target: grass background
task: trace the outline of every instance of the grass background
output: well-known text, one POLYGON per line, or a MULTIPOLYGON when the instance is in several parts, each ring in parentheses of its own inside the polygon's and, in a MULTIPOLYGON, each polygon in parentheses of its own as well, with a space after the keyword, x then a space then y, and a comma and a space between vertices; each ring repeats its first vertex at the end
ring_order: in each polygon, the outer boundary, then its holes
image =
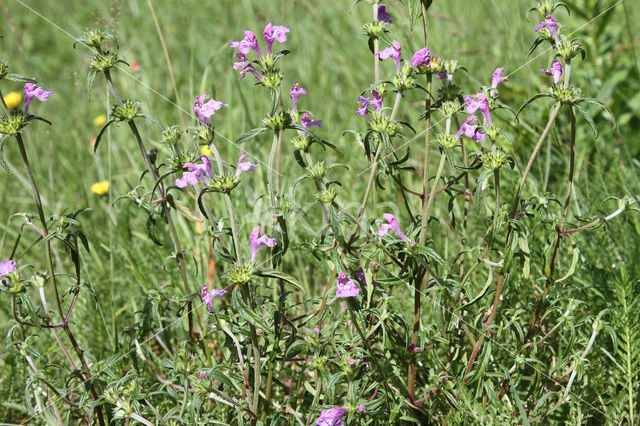
MULTIPOLYGON (((31 125, 26 135, 27 147, 42 193, 46 213, 65 213, 89 206, 93 211, 82 222, 92 242, 91 253, 84 255, 86 276, 97 297, 95 303, 87 292, 80 300, 77 313, 82 339, 97 359, 110 353, 118 343, 115 335, 133 321, 134 312, 141 307, 143 292, 168 283, 167 273, 162 272, 170 249, 154 246, 145 235, 144 220, 130 203, 122 202, 109 209, 109 199, 95 196, 88 189, 96 181, 107 179, 112 183, 112 200, 135 186, 143 167, 134 142, 125 129, 114 129, 95 156, 90 141, 99 132, 92 120, 109 109, 104 80, 97 77, 90 102, 86 90, 89 51, 80 45, 74 50, 72 37, 95 27, 106 29, 119 37, 122 59, 140 63, 138 74, 126 68, 114 75, 124 97, 135 98, 164 124, 195 124, 191 112, 193 97, 205 91, 230 106, 216 114, 217 146, 229 162, 242 151, 230 141, 260 123, 269 101, 264 90, 254 89, 252 78, 239 81, 232 67, 231 39, 241 39, 245 28, 260 34, 267 21, 291 27, 286 46, 292 53, 284 59, 285 89, 298 80, 309 92, 299 103, 325 122, 319 134, 339 147, 340 153, 328 153, 328 161, 345 162, 350 169, 341 176, 345 185, 338 199, 358 200, 366 184, 361 150, 351 134, 342 132, 363 126, 363 119, 355 114, 357 96, 373 82, 372 59, 360 26, 371 18, 366 1, 351 9, 351 2, 332 0, 317 2, 288 0, 276 1, 238 0, 152 2, 173 66, 179 99, 174 94, 162 48, 147 0, 82 1, 11 0, 2 5, 0 56, 10 63, 11 71, 35 77, 45 89, 57 92, 47 103, 32 105, 31 111, 50 120, 54 126, 31 125)), ((579 37, 588 54, 585 61, 575 60, 571 79, 588 96, 596 97, 611 107, 620 125, 618 136, 611 131, 602 112, 594 115, 602 134, 596 140, 584 124, 580 129, 577 151, 575 216, 596 216, 605 197, 639 192, 638 175, 640 144, 636 136, 640 117, 639 63, 640 3, 632 1, 567 0, 573 14, 558 12, 559 20, 579 37)), ((431 46, 438 56, 457 59, 467 70, 459 82, 468 94, 487 84, 495 67, 504 67, 510 81, 501 88, 501 100, 517 109, 522 100, 546 88, 549 80, 537 69, 548 66, 549 55, 526 57, 535 35, 536 14, 526 15, 533 2, 526 0, 433 1, 430 22, 431 46)), ((628 262, 632 277, 638 277, 639 222, 632 216, 620 217, 603 233, 576 236, 581 246, 580 278, 594 286, 593 306, 605 306, 612 265, 628 262)), ((2 153, 12 173, 0 172, 0 259, 9 255, 17 236, 20 221, 13 214, 34 209, 17 148, 9 142, 2 153)), ((534 167, 528 194, 560 191, 566 176, 567 143, 557 134, 534 167)), ((508 114, 497 113, 512 134, 517 164, 526 160, 545 118, 542 104, 531 108, 522 126, 515 130, 508 114)), ((246 199, 237 201, 245 236, 255 223, 266 222, 270 213, 255 207, 258 193, 265 193, 266 169, 263 165, 245 186, 246 199)), ((405 59, 422 45, 421 29, 408 30, 406 6, 392 0, 387 5, 396 22, 389 37, 401 41, 405 59)), ((206 246, 195 223, 181 219, 179 229, 200 266, 206 265, 206 246)), ((243 149, 265 164, 270 146, 269 136, 250 141, 243 149)), ((404 101, 398 116, 416 122, 422 102, 415 94, 404 101)), ((32 234, 18 247, 18 257, 40 258, 32 234)), ((284 155, 283 180, 293 182, 300 173, 291 155, 284 155)), ((3 335, 11 324, 8 303, 0 302, 0 331, 3 335)), ((158 147, 159 133, 145 125, 146 142, 158 147)), ((3 81, 3 93, 22 89, 19 85, 3 81)), ((437 216, 446 216, 446 203, 439 203, 437 216)), ((204 280, 202 269, 192 271, 195 280, 204 280)), ((419 137, 415 149, 416 166, 421 152, 419 137)), ((382 63, 383 74, 391 72, 392 63, 382 63)), ((9 362, 0 355, 0 367, 9 362)), ((313 280, 300 277, 309 286, 313 280)))

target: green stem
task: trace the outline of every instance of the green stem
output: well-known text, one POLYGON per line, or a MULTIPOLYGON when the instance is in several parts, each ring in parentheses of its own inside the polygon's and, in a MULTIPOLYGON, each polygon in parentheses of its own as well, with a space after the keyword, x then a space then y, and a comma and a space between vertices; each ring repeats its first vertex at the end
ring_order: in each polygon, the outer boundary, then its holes
MULTIPOLYGON (((428 218, 433 201, 435 197, 438 182, 441 176, 444 166, 446 159, 446 152, 442 150, 440 160, 437 172, 435 178, 434 183, 432 186, 431 192, 428 199, 426 207, 424 211, 424 217, 428 218)), ((422 246, 424 243, 424 241, 421 241, 422 246)), ((426 240, 426 232, 425 234, 425 242, 426 240)))
MULTIPOLYGON (((379 65, 379 56, 374 54, 374 82, 378 82, 380 80, 379 65)), ((378 4, 377 2, 373 4, 373 20, 377 22, 378 8, 378 4)), ((373 41, 373 47, 375 53, 379 50, 379 41, 376 37, 373 41)))
POLYGON ((498 218, 500 203, 500 180, 499 169, 494 169, 494 182, 495 200, 494 211, 491 230, 489 241, 487 248, 490 248, 493 242, 494 237, 498 218))
MULTIPOLYGON (((431 92, 432 80, 431 74, 427 74, 427 93, 425 99, 425 111, 427 112, 425 130, 425 139, 424 144, 425 150, 423 166, 423 196, 427 194, 428 190, 429 176, 430 146, 431 138, 431 125, 430 114, 428 113, 430 106, 430 98, 429 93, 431 92)), ((426 241, 427 235, 427 230, 428 216, 426 213, 428 201, 423 197, 421 205, 421 230, 419 240, 419 245, 423 246, 426 241)), ((432 197, 428 198, 430 202, 432 197)), ((423 10, 423 14, 427 11, 423 10)))

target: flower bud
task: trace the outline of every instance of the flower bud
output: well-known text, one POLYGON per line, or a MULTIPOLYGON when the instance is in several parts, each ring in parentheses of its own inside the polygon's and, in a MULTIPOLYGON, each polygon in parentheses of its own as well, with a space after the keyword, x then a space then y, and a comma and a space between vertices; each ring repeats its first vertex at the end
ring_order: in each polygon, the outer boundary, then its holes
POLYGON ((206 186, 210 188, 216 192, 225 193, 229 193, 240 183, 240 178, 237 176, 228 174, 217 176, 212 178, 206 186))
POLYGON ((184 131, 177 125, 173 125, 165 129, 162 133, 162 142, 166 144, 169 147, 174 147, 179 141, 184 131))
POLYGON ((88 46, 96 48, 100 47, 104 38, 104 33, 100 30, 91 30, 93 31, 88 31, 84 33, 83 38, 83 42, 88 46))
POLYGON ((459 101, 458 103, 456 99, 452 101, 445 101, 440 108, 441 111, 444 116, 444 117, 449 119, 453 117, 456 113, 460 111, 460 106, 459 101))
POLYGON ((305 134, 304 135, 300 134, 299 135, 292 139, 291 142, 294 146, 297 149, 304 152, 307 152, 310 144, 311 140, 309 136, 305 134))
POLYGON ((288 113, 284 112, 279 112, 271 116, 267 116, 263 121, 263 124, 267 127, 276 131, 282 130, 287 127, 291 124, 291 117, 288 113))
POLYGON ((554 98, 560 102, 567 105, 572 105, 576 103, 581 100, 582 94, 581 89, 577 88, 573 86, 566 87, 560 84, 556 84, 549 88, 549 91, 554 98))
POLYGON ((195 129, 194 136, 194 140, 201 146, 207 146, 211 144, 214 138, 214 130, 209 126, 200 126, 195 129))
POLYGON ((556 50, 559 56, 563 58, 567 62, 579 54, 580 54, 584 57, 585 53, 584 49, 580 46, 578 42, 574 41, 564 41, 556 45, 556 50))
POLYGON ((271 88, 275 89, 280 87, 281 83, 284 78, 284 74, 278 71, 274 72, 269 72, 265 74, 263 78, 260 82, 264 87, 271 88))
POLYGON ((376 20, 368 23, 365 23, 362 27, 363 32, 368 35, 369 39, 378 39, 381 34, 386 31, 386 25, 382 22, 376 20))
POLYGON ((307 174, 315 180, 319 181, 323 179, 325 176, 327 171, 323 161, 321 161, 312 166, 307 168, 307 174))
POLYGON ((487 153, 483 154, 482 159, 485 167, 490 170, 494 170, 499 169, 507 160, 507 154, 501 151, 502 150, 498 150, 494 153, 487 153))
POLYGON ((117 64, 118 60, 117 54, 110 52, 105 52, 104 54, 100 54, 94 55, 91 59, 90 64, 90 68, 96 71, 103 72, 109 70, 117 64))
POLYGON ((231 284, 244 284, 250 282, 255 271, 253 262, 245 261, 235 263, 229 270, 225 275, 228 280, 231 284))
POLYGON ((258 62, 263 69, 264 69, 266 73, 269 73, 275 71, 275 67, 276 61, 273 55, 265 55, 260 58, 258 62))
POLYGON ((324 204, 328 204, 332 203, 335 198, 337 194, 337 191, 334 186, 325 189, 315 194, 316 198, 322 203, 324 204))
POLYGON ((397 132, 401 126, 396 122, 391 120, 386 116, 379 111, 373 111, 370 116, 370 126, 373 131, 380 133, 386 133, 390 136, 394 136, 397 132))
POLYGON ((539 1, 536 6, 535 10, 537 10, 540 15, 544 18, 545 17, 553 12, 555 8, 553 4, 550 0, 546 0, 542 1, 539 1))
POLYGON ((500 128, 494 124, 493 124, 486 126, 485 124, 484 129, 485 133, 488 138, 493 141, 496 141, 498 136, 500 133, 500 128))
POLYGON ((445 149, 451 148, 456 145, 458 144, 458 137, 457 139, 454 135, 440 134, 437 137, 437 141, 440 146, 445 149))
POLYGON ((32 278, 32 281, 35 286, 39 288, 43 288, 46 283, 46 281, 45 277, 39 274, 35 274, 32 278))
POLYGON ((140 109, 140 103, 129 99, 124 100, 122 104, 117 104, 112 108, 111 117, 117 121, 121 122, 126 121, 131 121, 138 116, 140 109))
POLYGON ((27 115, 17 112, 9 115, 0 117, 0 133, 3 134, 15 136, 17 134, 25 127, 28 122, 27 115))
POLYGON ((438 91, 438 96, 442 99, 446 101, 455 101, 461 97, 460 86, 456 85, 455 83, 449 82, 446 86, 442 86, 438 91))
POLYGON ((169 157, 168 162, 171 169, 177 172, 184 171, 185 169, 183 163, 194 162, 198 160, 190 153, 186 151, 181 151, 175 153, 169 157))

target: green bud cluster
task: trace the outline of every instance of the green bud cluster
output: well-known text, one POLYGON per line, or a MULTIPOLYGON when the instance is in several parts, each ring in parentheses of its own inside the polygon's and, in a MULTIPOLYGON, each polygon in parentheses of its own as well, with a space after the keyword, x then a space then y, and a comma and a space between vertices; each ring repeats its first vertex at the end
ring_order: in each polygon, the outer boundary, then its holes
POLYGON ((264 87, 276 89, 279 88, 284 78, 284 74, 278 71, 269 72, 265 73, 263 78, 260 82, 264 87))
POLYGON ((109 70, 113 67, 119 62, 117 54, 112 52, 106 52, 102 54, 97 54, 92 57, 90 63, 90 68, 95 71, 102 72, 109 70))
POLYGON ((3 134, 15 136, 17 134, 25 127, 28 121, 28 116, 22 113, 19 112, 0 117, 0 133, 3 134))
POLYGON ((126 121, 131 121, 136 118, 140 110, 140 103, 129 99, 122 101, 122 104, 117 104, 112 108, 111 117, 117 121, 121 122, 126 121))
POLYGON ((560 102, 567 105, 571 105, 575 104, 580 101, 582 97, 582 90, 573 86, 566 87, 561 84, 550 86, 549 91, 554 98, 560 102))
POLYGON ((185 170, 183 164, 189 162, 193 162, 195 159, 193 155, 187 151, 179 151, 174 153, 169 157, 168 162, 171 169, 177 172, 185 170))
POLYGON ((363 32, 371 39, 378 39, 380 35, 386 31, 386 27, 384 23, 376 20, 371 22, 365 23, 362 27, 363 32))
POLYGON ((507 162, 507 154, 501 151, 502 150, 498 150, 494 153, 486 153, 482 156, 484 168, 485 167, 490 170, 494 170, 498 169, 507 162))
POLYGON ((253 262, 247 261, 242 261, 237 263, 226 273, 226 277, 231 284, 245 284, 251 281, 253 275, 255 271, 255 266, 253 262))
POLYGON ((179 141, 184 131, 177 125, 173 125, 165 129, 162 133, 162 142, 166 144, 169 147, 174 147, 179 141))
POLYGON ((285 112, 279 112, 273 115, 268 116, 263 120, 263 124, 267 127, 276 131, 282 130, 290 126, 291 122, 291 117, 289 113, 285 112))
POLYGON ((295 148, 304 152, 307 152, 311 141, 310 137, 307 135, 298 135, 292 139, 291 142, 294 146, 295 148))
POLYGON ((312 166, 307 168, 307 174, 315 180, 322 180, 325 176, 327 171, 324 162, 321 161, 312 166))
POLYGON ((574 41, 564 41, 559 43, 554 47, 559 56, 563 58, 565 61, 569 61, 573 58, 579 54, 584 54, 584 49, 580 46, 578 42, 574 41))
POLYGON ((99 48, 104 40, 104 33, 100 30, 93 30, 85 32, 83 36, 83 43, 90 47, 99 48))
POLYGON ((456 100, 450 100, 443 102, 443 103, 440 108, 441 111, 445 118, 453 118, 453 117, 456 113, 460 111, 460 105, 458 101, 456 100))
POLYGON ((216 192, 225 193, 229 193, 239 184, 240 180, 237 176, 229 174, 224 174, 212 178, 206 186, 210 188, 216 192))
POLYGON ((437 141, 439 145, 443 148, 447 149, 452 147, 458 144, 458 140, 454 135, 446 134, 439 134, 437 137, 437 141))
POLYGON ((337 191, 334 186, 331 186, 331 187, 324 189, 319 192, 315 194, 315 196, 320 202, 324 204, 328 204, 332 203, 335 198, 337 194, 337 191))
POLYGON ((396 122, 390 120, 387 116, 383 114, 379 111, 374 111, 370 116, 370 126, 373 131, 383 134, 384 132, 390 136, 394 136, 397 132, 401 126, 396 122))
POLYGON ((214 138, 214 130, 210 127, 202 126, 198 126, 195 130, 193 134, 194 136, 194 140, 201 146, 207 146, 211 144, 214 138))
POLYGON ((438 91, 438 96, 442 99, 446 101, 454 101, 460 98, 461 94, 461 90, 460 86, 459 86, 454 83, 449 83, 445 86, 442 86, 438 91))
POLYGON ((405 63, 400 73, 398 73, 392 78, 391 83, 397 90, 401 92, 405 90, 413 88, 416 80, 412 76, 412 69, 411 64, 405 63))
POLYGON ((500 134, 501 130, 499 127, 494 124, 490 124, 492 125, 485 125, 484 128, 485 133, 488 138, 493 141, 496 141, 499 134, 500 134))
POLYGON ((551 14, 553 12, 554 8, 554 7, 553 3, 549 0, 545 0, 543 1, 539 1, 536 6, 535 10, 537 10, 539 14, 543 17, 546 17, 547 14, 551 14))

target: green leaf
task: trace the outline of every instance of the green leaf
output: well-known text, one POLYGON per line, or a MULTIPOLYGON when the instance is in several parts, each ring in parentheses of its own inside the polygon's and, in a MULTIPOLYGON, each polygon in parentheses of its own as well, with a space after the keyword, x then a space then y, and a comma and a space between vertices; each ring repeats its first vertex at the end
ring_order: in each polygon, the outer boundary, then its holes
POLYGON ((579 258, 580 251, 576 243, 572 241, 571 249, 572 251, 572 259, 570 267, 568 271, 564 276, 560 278, 555 281, 557 283, 563 281, 568 278, 574 273, 576 265, 577 265, 579 258))
POLYGON ((301 292, 305 293, 301 283, 295 278, 287 274, 277 270, 271 269, 262 269, 254 274, 263 277, 273 278, 282 280, 289 283, 301 292))
POLYGON ((21 83, 34 83, 38 82, 33 78, 31 78, 18 74, 9 73, 5 78, 5 79, 21 83))
POLYGON ((268 130, 268 128, 264 127, 258 127, 260 128, 255 128, 250 130, 242 135, 237 139, 236 138, 235 143, 241 143, 245 142, 254 138, 264 131, 268 130))
POLYGON ((533 96, 526 101, 525 102, 519 109, 516 113, 515 115, 515 119, 517 122, 519 114, 524 110, 525 106, 526 107, 532 102, 537 99, 545 97, 553 97, 551 94, 547 93, 540 93, 533 96))
POLYGON ((108 127, 110 125, 116 121, 114 119, 110 119, 101 129, 99 133, 96 138, 96 140, 94 146, 94 154, 96 153, 100 142, 105 131, 108 127))

